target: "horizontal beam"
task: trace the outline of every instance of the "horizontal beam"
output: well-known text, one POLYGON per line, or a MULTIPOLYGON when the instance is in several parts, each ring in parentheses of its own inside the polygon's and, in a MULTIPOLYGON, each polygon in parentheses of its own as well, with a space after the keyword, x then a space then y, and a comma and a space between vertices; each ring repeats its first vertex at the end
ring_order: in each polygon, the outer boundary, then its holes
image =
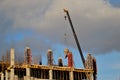
POLYGON ((21 65, 17 65, 13 67, 9 67, 8 69, 14 68, 15 69, 23 69, 28 68, 41 69, 52 70, 65 71, 69 71, 82 72, 93 72, 91 73, 95 72, 91 69, 81 69, 68 67, 63 67, 55 66, 51 66, 37 65, 23 65, 19 66, 21 65))

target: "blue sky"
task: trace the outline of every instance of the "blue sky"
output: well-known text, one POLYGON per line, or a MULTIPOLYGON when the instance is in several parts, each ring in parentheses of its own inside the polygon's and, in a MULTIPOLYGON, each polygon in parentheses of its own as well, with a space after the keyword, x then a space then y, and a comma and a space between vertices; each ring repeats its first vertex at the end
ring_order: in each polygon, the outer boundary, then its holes
POLYGON ((109 1, 111 4, 112 5, 115 7, 120 7, 120 0, 109 0, 109 1))
POLYGON ((120 76, 120 61, 119 63, 120 57, 120 42, 119 44, 120 38, 120 21, 120 0, 68 0, 70 1, 64 0, 33 0, 35 1, 22 0, 18 1, 14 0, 1 0, 0 3, 0 45, 1 43, 0 50, 0 55, 5 55, 6 51, 7 50, 8 50, 12 47, 14 47, 16 51, 16 57, 22 56, 24 54, 24 50, 26 46, 30 47, 32 51, 33 61, 35 57, 39 59, 40 55, 42 55, 43 62, 46 66, 46 53, 49 48, 53 50, 54 54, 55 63, 57 64, 57 59, 60 55, 63 58, 64 64, 68 64, 66 59, 64 59, 64 55, 63 51, 67 46, 74 55, 75 67, 82 68, 83 66, 73 37, 71 29, 67 20, 65 22, 64 17, 65 15, 63 11, 63 7, 69 9, 70 14, 77 34, 79 40, 81 45, 84 56, 86 58, 87 53, 91 53, 92 55, 96 57, 97 61, 98 71, 98 80, 118 80, 120 76), (66 36, 63 35, 66 34, 66 36))

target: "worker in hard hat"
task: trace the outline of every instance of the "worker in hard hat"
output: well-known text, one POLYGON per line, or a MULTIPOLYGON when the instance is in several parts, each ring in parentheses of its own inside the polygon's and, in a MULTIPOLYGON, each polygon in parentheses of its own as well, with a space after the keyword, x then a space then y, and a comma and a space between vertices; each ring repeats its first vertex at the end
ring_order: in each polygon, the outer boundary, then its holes
POLYGON ((65 57, 66 59, 68 56, 68 67, 73 67, 73 63, 74 65, 73 61, 73 57, 72 52, 68 51, 70 50, 66 48, 64 49, 65 57))

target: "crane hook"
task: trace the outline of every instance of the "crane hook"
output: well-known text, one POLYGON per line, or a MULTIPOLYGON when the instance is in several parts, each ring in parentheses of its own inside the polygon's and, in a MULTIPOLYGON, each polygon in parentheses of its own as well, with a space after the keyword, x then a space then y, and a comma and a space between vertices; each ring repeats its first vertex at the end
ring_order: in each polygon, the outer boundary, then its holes
POLYGON ((66 21, 67 16, 64 16, 64 17, 66 21))

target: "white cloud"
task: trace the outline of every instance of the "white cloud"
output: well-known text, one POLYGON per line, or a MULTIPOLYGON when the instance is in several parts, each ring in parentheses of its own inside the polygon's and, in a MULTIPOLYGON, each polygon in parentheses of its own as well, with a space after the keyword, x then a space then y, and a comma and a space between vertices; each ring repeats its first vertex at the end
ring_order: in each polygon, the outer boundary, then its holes
MULTIPOLYGON (((55 43, 59 43, 64 44, 64 33, 67 33, 67 35, 72 35, 69 25, 68 21, 64 21, 64 15, 65 15, 62 9, 65 8, 66 8, 69 10, 73 23, 79 39, 82 47, 84 51, 90 51, 98 53, 103 53, 108 52, 112 50, 120 50, 120 43, 119 45, 120 37, 120 31, 119 33, 120 27, 119 28, 120 22, 120 9, 112 7, 111 5, 103 0, 33 0, 35 1, 29 0, 19 0, 21 1, 13 0, 4 0, 0 1, 0 12, 4 13, 6 19, 12 20, 13 22, 12 26, 13 28, 12 29, 19 31, 19 29, 22 29, 28 31, 25 29, 32 29, 36 31, 37 33, 34 34, 40 34, 44 36, 49 38, 53 43, 54 41, 53 46, 55 43)), ((74 40, 72 36, 68 36, 67 40, 70 45, 72 46, 74 42, 74 40)), ((33 39, 33 43, 38 44, 34 41, 33 39)), ((27 39, 28 38, 24 39, 27 40, 27 39)))

